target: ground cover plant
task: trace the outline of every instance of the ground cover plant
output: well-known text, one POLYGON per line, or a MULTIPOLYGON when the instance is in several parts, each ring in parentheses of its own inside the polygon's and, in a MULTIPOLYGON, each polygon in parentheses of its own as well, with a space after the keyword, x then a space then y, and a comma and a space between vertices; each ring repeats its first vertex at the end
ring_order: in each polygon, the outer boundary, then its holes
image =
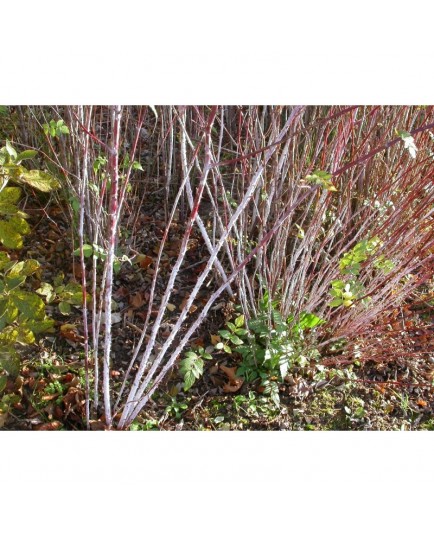
POLYGON ((1 337, 9 346, 5 352, 15 356, 13 345, 21 343, 15 368, 2 365, 0 380, 2 428, 59 429, 428 429, 432 428, 434 261, 434 109, 430 106, 21 106, 0 108, 1 244, 1 337), (23 330, 29 322, 46 322, 46 329, 34 329, 23 345, 23 330))

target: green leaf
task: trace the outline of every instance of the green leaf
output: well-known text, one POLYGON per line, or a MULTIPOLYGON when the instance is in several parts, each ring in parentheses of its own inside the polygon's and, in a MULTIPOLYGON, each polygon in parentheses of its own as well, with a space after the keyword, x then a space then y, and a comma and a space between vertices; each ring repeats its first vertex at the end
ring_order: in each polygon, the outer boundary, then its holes
POLYGON ((19 200, 21 198, 22 192, 21 188, 17 187, 5 187, 0 193, 0 204, 16 204, 19 200))
POLYGON ((0 214, 6 216, 10 216, 18 214, 23 215, 23 213, 21 213, 16 205, 13 205, 5 203, 0 203, 0 214))
POLYGON ((314 314, 312 313, 307 313, 303 312, 300 316, 299 326, 303 329, 311 329, 320 324, 324 323, 324 320, 323 320, 314 314))
POLYGON ((143 171, 143 168, 141 164, 139 163, 141 162, 134 161, 132 165, 132 169, 136 170, 140 170, 143 171))
POLYGON ((19 164, 22 160, 26 160, 34 158, 37 154, 37 151, 33 150, 25 150, 17 155, 16 159, 16 163, 19 164))
POLYGON ((33 259, 29 259, 29 260, 18 262, 11 267, 7 277, 10 280, 19 276, 23 276, 26 277, 32 274, 37 271, 40 267, 39 262, 33 259))
POLYGON ((0 330, 3 330, 6 325, 12 323, 17 317, 19 313, 18 309, 10 299, 4 299, 0 301, 0 330))
POLYGON ((0 251, 0 270, 1 270, 10 262, 10 258, 8 254, 6 252, 0 251))
MULTIPOLYGON (((90 244, 83 244, 83 254, 85 258, 88 258, 92 256, 94 252, 94 249, 92 245, 90 244)), ((81 252, 80 253, 80 248, 77 248, 73 253, 74 256, 80 256, 81 252)))
POLYGON ((7 153, 11 156, 14 162, 17 156, 17 152, 16 151, 8 140, 6 140, 6 145, 5 145, 7 153))
POLYGON ((227 353, 232 354, 232 350, 231 349, 228 345, 224 344, 223 345, 223 350, 227 353))
POLYGON ((198 379, 203 373, 204 361, 203 363, 202 359, 199 358, 192 363, 192 367, 191 369, 195 377, 198 379))
POLYGON ((68 134, 70 133, 69 128, 65 125, 63 125, 58 128, 58 130, 59 130, 61 134, 68 134))
POLYGON ((236 345, 242 345, 243 343, 243 342, 239 337, 235 335, 231 335, 229 338, 232 343, 236 345))
POLYGON ((16 231, 14 224, 10 221, 0 221, 0 240, 3 245, 8 248, 13 249, 19 249, 23 247, 23 239, 22 234, 16 231))
POLYGON ((24 267, 24 261, 21 261, 21 262, 14 263, 16 264, 10 269, 8 276, 11 277, 15 277, 20 275, 24 267))
POLYGON ((21 344, 24 345, 32 344, 35 342, 35 338, 34 333, 23 325, 18 326, 18 332, 16 340, 16 342, 21 344))
POLYGON ((71 307, 70 303, 66 302, 67 301, 63 301, 59 303, 59 311, 64 315, 69 315, 71 312, 71 307))
POLYGON ((30 319, 23 321, 22 326, 27 328, 35 334, 47 332, 53 332, 54 320, 47 317, 43 318, 45 319, 39 320, 30 319))
POLYGON ((412 158, 416 158, 416 153, 418 149, 417 148, 414 142, 414 139, 409 132, 405 131, 398 130, 397 132, 398 134, 404 142, 404 146, 409 152, 412 158))
POLYGON ((237 328, 241 328, 244 325, 245 319, 244 315, 239 315, 235 320, 235 325, 237 328))
POLYGON ((195 383, 196 379, 192 371, 187 371, 184 376, 184 388, 183 386, 184 391, 188 391, 193 385, 195 383))
POLYGON ((40 191, 45 192, 49 192, 60 187, 60 183, 53 176, 48 173, 38 170, 29 170, 31 171, 26 171, 19 176, 19 181, 28 185, 40 191))
POLYGON ((9 223, 14 226, 16 231, 23 235, 28 235, 31 231, 31 229, 29 225, 26 220, 19 216, 13 216, 9 219, 9 223))
POLYGON ((12 277, 8 275, 4 279, 5 284, 6 286, 6 290, 9 292, 14 291, 23 284, 26 280, 26 276, 18 276, 12 277))
POLYGON ((22 271, 22 275, 28 276, 33 274, 40 268, 40 264, 37 260, 33 259, 29 259, 29 260, 24 261, 24 266, 22 271))
POLYGON ((251 319, 248 324, 250 329, 257 334, 265 334, 269 332, 269 328, 268 327, 262 319, 251 319))
POLYGON ((337 298, 333 300, 328 304, 331 307, 336 307, 342 305, 343 301, 342 299, 338 298, 337 298))
POLYGON ((243 328, 238 328, 233 332, 237 335, 243 336, 248 334, 248 330, 243 328))
POLYGON ((122 264, 120 260, 118 259, 117 259, 113 261, 113 270, 115 274, 118 274, 120 272, 122 264))
POLYGON ((43 319, 45 315, 45 306, 43 300, 35 293, 25 291, 21 290, 17 290, 13 293, 11 293, 10 298, 11 300, 23 315, 25 318, 38 320, 39 319, 43 319))
POLYGON ((35 291, 39 294, 46 297, 46 301, 47 303, 51 303, 55 297, 55 293, 53 288, 51 284, 47 283, 42 283, 40 288, 35 291))
POLYGON ((231 335, 231 333, 229 331, 225 330, 219 330, 218 332, 222 337, 226 339, 230 339, 231 335))
POLYGON ((62 301, 66 301, 70 304, 75 305, 82 305, 83 297, 82 288, 80 284, 75 282, 71 282, 64 286, 60 287, 56 289, 59 296, 62 301))

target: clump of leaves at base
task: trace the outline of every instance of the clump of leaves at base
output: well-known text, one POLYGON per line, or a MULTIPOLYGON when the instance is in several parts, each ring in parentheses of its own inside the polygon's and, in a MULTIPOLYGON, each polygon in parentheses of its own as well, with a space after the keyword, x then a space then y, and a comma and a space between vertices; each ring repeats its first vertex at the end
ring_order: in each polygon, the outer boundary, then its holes
MULTIPOLYGON (((277 309, 278 301, 271 301, 266 292, 260 304, 260 311, 258 316, 246 323, 244 315, 237 316, 233 322, 226 322, 226 329, 220 330, 214 349, 230 354, 235 353, 242 357, 242 361, 235 374, 248 382, 259 380, 264 393, 269 396, 276 406, 280 406, 279 383, 283 382, 291 366, 303 366, 312 360, 317 360, 319 353, 307 340, 307 331, 313 332, 315 328, 325 322, 313 313, 302 312, 297 319, 291 314, 285 321, 277 309)), ((189 351, 181 362, 180 373, 184 379, 184 390, 188 390, 203 373, 204 359, 212 359, 212 355, 200 347, 198 353, 189 351)))
POLYGON ((190 351, 186 352, 185 358, 181 360, 179 371, 184 380, 184 391, 188 390, 192 387, 196 380, 202 376, 204 368, 204 360, 211 360, 212 356, 204 348, 198 347, 197 352, 190 351))
MULTIPOLYGON (((232 350, 242 356, 242 361, 237 370, 237 375, 244 378, 249 383, 260 379, 260 384, 264 389, 264 393, 269 395, 275 404, 279 406, 279 383, 283 382, 290 368, 294 366, 304 366, 313 359, 317 359, 319 355, 318 351, 307 340, 307 331, 313 329, 325 322, 312 313, 303 312, 296 318, 293 314, 284 320, 277 309, 278 301, 271 301, 267 292, 259 305, 259 315, 247 323, 248 330, 243 333, 239 331, 244 322, 244 317, 235 318, 235 324, 227 324, 232 333, 228 339, 236 346, 232 350), (237 339, 243 339, 240 345, 238 340, 233 340, 232 326, 238 328, 237 339)), ((227 334, 224 330, 219 332, 222 337, 226 338, 227 334)))
MULTIPOLYGON (((73 306, 82 306, 83 302, 83 293, 81 284, 73 281, 65 284, 64 281, 64 274, 62 272, 54 278, 53 285, 49 283, 42 283, 39 289, 35 290, 39 295, 44 296, 47 304, 58 303, 59 312, 64 315, 70 315, 73 306)), ((87 295, 87 300, 90 300, 90 295, 87 295)))

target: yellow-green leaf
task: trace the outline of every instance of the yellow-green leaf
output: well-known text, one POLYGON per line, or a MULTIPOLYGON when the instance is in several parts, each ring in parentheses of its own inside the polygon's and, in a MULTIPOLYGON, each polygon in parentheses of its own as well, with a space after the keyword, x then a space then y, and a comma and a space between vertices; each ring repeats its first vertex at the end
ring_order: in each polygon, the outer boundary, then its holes
POLYGON ((23 315, 25 317, 29 319, 33 319, 37 320, 43 319, 45 315, 45 306, 43 301, 37 294, 20 290, 16 290, 10 297, 15 305, 23 315))
POLYGON ((30 329, 26 328, 21 325, 18 329, 18 333, 17 335, 16 342, 23 345, 32 344, 35 342, 35 338, 34 334, 30 329))
POLYGON ((9 255, 5 252, 0 252, 0 270, 4 268, 10 261, 10 259, 9 255))
POLYGON ((17 163, 19 163, 23 160, 27 160, 32 158, 37 155, 37 151, 33 150, 25 150, 17 155, 16 160, 17 163))
POLYGON ((22 192, 21 188, 17 187, 5 187, 0 193, 0 204, 16 204, 19 200, 21 197, 22 192))
POLYGON ((59 303, 59 308, 60 312, 64 315, 66 315, 70 314, 71 310, 71 305, 67 302, 63 301, 59 303))
POLYGON ((23 244, 23 239, 22 234, 18 233, 15 229, 13 224, 9 221, 0 221, 0 242, 6 247, 12 249, 18 249, 22 248, 23 244))
POLYGON ((45 172, 38 170, 29 170, 31 171, 26 171, 20 175, 18 181, 29 185, 43 192, 49 192, 60 187, 60 183, 51 175, 45 172))
POLYGON ((23 322, 22 326, 27 328, 35 334, 46 332, 53 332, 54 320, 47 317, 43 318, 45 319, 39 320, 29 319, 23 322))

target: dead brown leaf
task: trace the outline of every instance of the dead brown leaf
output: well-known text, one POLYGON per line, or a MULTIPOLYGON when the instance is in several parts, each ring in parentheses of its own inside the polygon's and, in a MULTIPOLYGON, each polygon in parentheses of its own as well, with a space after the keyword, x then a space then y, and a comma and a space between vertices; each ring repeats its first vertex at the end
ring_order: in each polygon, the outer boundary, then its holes
MULTIPOLYGON (((187 295, 182 301, 180 305, 179 306, 179 310, 183 310, 185 308, 189 298, 189 295, 187 295)), ((194 313, 197 309, 197 306, 193 304, 190 306, 189 313, 190 314, 194 313)))
POLYGON ((132 307, 137 309, 138 308, 145 304, 145 300, 143 295, 141 292, 137 292, 130 297, 129 302, 132 307))
POLYGON ((85 338, 80 335, 79 335, 77 326, 73 324, 64 324, 60 326, 60 333, 62 337, 71 341, 76 342, 83 342, 85 338))
POLYGON ((135 260, 137 261, 141 269, 146 270, 147 270, 149 266, 153 263, 153 258, 147 255, 143 254, 138 254, 140 255, 137 255, 135 260))
POLYGON ((244 382, 242 378, 236 376, 237 367, 227 367, 223 365, 220 365, 220 369, 228 376, 229 382, 223 385, 223 391, 227 393, 236 392, 241 388, 244 382))
POLYGON ((96 420, 91 420, 90 423, 90 427, 92 431, 102 431, 106 429, 106 427, 104 423, 100 421, 96 420))
POLYGON ((211 343, 214 347, 217 343, 221 342, 221 337, 219 335, 215 335, 211 334, 210 339, 211 341, 211 343))
POLYGON ((52 422, 41 424, 42 425, 37 425, 34 429, 38 431, 51 431, 58 430, 62 425, 62 423, 58 421, 50 421, 52 422))

